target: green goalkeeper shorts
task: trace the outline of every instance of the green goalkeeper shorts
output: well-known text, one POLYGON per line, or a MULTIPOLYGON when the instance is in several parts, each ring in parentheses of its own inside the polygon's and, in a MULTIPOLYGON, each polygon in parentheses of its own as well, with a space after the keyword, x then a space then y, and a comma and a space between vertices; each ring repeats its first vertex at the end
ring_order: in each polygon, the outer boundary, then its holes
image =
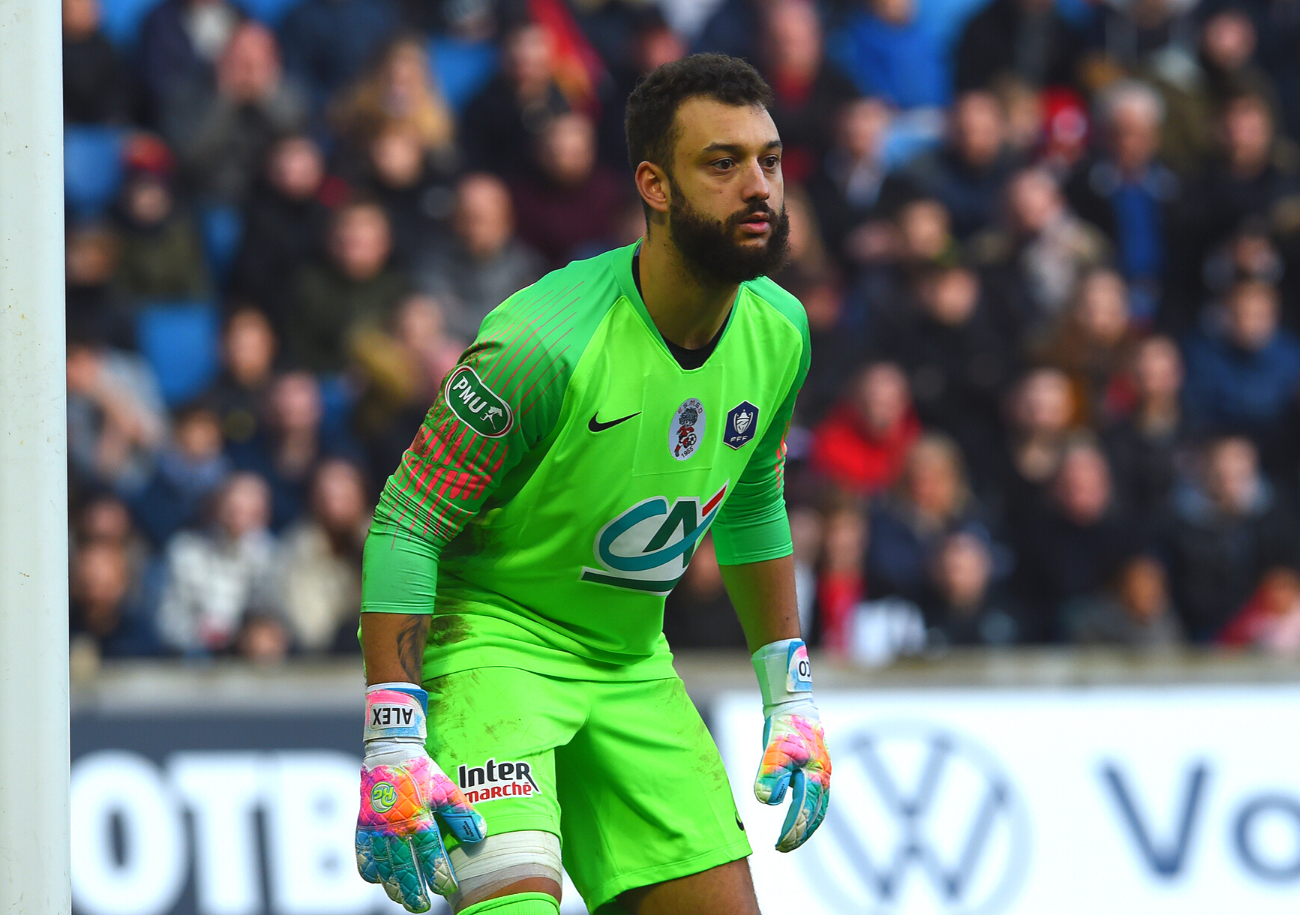
MULTIPOLYGON (((593 915, 621 913, 615 898, 625 891, 692 874, 748 856, 751 852, 717 748, 679 678, 640 681, 582 681, 557 679, 514 668, 493 667, 453 673, 429 681, 429 753, 486 819, 489 835, 528 830, 547 831, 561 837, 563 863, 593 915)), ((443 832, 449 848, 457 844, 453 836, 443 832)))

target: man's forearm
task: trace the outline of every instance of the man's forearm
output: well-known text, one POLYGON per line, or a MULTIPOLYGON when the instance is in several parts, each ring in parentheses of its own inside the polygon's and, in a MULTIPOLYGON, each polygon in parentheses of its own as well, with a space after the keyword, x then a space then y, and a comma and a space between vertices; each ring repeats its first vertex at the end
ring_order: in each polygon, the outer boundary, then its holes
POLYGON ((745 634, 751 654, 770 642, 800 637, 793 556, 786 556, 781 558, 737 565, 724 565, 720 567, 724 582, 745 634))
POLYGON ((403 614, 370 612, 361 614, 361 627, 367 684, 397 682, 422 683, 423 658, 431 616, 424 614, 403 614))

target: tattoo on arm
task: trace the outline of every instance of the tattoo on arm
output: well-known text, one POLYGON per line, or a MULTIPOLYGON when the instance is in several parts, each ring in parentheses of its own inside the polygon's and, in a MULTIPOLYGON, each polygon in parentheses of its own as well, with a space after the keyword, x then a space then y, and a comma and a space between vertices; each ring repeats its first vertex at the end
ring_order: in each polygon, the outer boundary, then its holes
POLYGON ((411 683, 418 684, 422 683, 422 670, 424 653, 430 621, 430 617, 426 615, 413 615, 402 625, 397 634, 398 660, 404 674, 411 683))

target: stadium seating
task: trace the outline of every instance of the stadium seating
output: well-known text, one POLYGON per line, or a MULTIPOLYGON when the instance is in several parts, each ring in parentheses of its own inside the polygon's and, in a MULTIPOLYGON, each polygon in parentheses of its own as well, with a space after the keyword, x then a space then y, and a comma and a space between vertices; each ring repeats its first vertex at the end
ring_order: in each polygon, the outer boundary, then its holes
POLYGON ((136 330, 138 347, 155 372, 164 398, 168 405, 174 407, 203 392, 215 377, 219 367, 219 316, 216 308, 209 303, 199 302, 154 303, 142 309, 137 318, 136 330))
POLYGON ((102 0, 102 28, 109 39, 119 48, 129 48, 134 46, 139 38, 144 19, 159 0, 102 0))
POLYGON ((69 126, 65 128, 64 145, 65 169, 65 192, 68 209, 74 216, 91 217, 99 214, 109 206, 117 196, 123 177, 122 148, 125 132, 119 128, 95 126, 69 126))
POLYGON ((299 0, 234 0, 235 3, 252 17, 270 25, 276 26, 299 0))
POLYGON ((436 37, 430 42, 428 50, 434 78, 451 108, 459 114, 474 96, 492 77, 497 70, 499 54, 497 46, 490 42, 469 42, 447 37, 436 37))
POLYGON ((220 285, 224 283, 238 251, 243 231, 243 219, 239 209, 229 206, 209 206, 201 209, 198 213, 205 255, 211 274, 220 285))

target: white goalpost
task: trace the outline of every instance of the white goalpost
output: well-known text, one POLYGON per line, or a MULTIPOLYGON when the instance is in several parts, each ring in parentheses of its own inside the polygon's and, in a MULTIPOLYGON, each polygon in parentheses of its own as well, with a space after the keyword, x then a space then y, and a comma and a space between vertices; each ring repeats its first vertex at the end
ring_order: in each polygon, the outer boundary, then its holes
POLYGON ((5 915, 67 915, 70 911, 68 778, 69 758, 67 519, 63 238, 64 228, 60 3, 56 0, 0 0, 0 914, 5 915))

